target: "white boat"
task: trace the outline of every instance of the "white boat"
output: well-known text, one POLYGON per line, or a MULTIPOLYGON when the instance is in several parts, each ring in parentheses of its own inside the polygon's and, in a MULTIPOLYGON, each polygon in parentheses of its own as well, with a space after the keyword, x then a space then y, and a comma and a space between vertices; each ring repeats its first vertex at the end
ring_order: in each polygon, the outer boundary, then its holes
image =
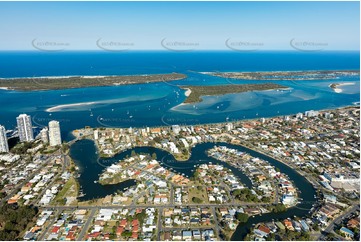
POLYGON ((80 193, 78 197, 81 198, 79 197, 83 197, 87 194, 83 193, 80 193))

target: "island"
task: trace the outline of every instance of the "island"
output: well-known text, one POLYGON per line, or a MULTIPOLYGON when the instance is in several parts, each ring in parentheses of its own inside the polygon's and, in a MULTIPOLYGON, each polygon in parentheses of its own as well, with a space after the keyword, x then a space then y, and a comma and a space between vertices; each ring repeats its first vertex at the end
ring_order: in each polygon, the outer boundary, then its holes
POLYGON ((334 90, 334 92, 338 93, 342 93, 342 89, 339 87, 351 85, 355 85, 355 83, 351 82, 347 82, 345 83, 333 83, 329 85, 330 88, 334 90))
POLYGON ((234 93, 238 93, 252 91, 270 90, 275 89, 284 89, 289 87, 273 83, 263 83, 261 84, 249 84, 231 85, 227 85, 205 86, 180 86, 180 88, 185 89, 187 98, 183 103, 195 103, 201 101, 201 96, 212 96, 228 94, 234 93))
POLYGON ((109 76, 81 76, 47 77, 21 78, 6 78, 0 79, 0 88, 7 90, 31 91, 38 90, 51 90, 64 89, 77 88, 90 87, 105 86, 126 85, 158 82, 178 80, 186 78, 187 76, 183 74, 177 73, 171 73, 167 74, 138 75, 109 76))
POLYGON ((249 80, 275 80, 279 81, 300 80, 323 80, 336 79, 343 76, 356 76, 361 73, 357 70, 322 70, 318 71, 275 71, 253 72, 201 72, 201 74, 204 74, 219 77, 236 79, 249 80))

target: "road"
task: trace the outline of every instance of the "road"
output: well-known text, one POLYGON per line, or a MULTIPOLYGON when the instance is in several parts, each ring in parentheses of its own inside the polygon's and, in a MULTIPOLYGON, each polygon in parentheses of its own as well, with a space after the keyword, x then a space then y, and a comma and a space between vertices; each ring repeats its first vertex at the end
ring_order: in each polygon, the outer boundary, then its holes
POLYGON ((52 187, 56 180, 64 173, 68 163, 67 159, 67 155, 62 154, 63 161, 62 164, 62 171, 57 173, 57 175, 51 179, 53 180, 45 187, 47 188, 42 189, 41 193, 38 196, 35 202, 33 203, 37 206, 40 206, 39 202, 47 190, 51 187, 52 187))
POLYGON ((97 210, 97 208, 92 208, 90 214, 85 223, 82 229, 77 238, 77 241, 81 241, 84 240, 84 237, 88 230, 92 221, 93 221, 93 218, 97 210))
POLYGON ((217 214, 215 210, 215 207, 210 208, 212 209, 213 219, 214 217, 214 221, 215 227, 214 225, 215 231, 215 235, 216 235, 218 240, 220 239, 221 229, 220 230, 218 219, 217 214))
POLYGON ((39 168, 34 171, 28 176, 27 177, 24 181, 19 184, 13 189, 11 193, 10 193, 5 197, 1 200, 1 204, 2 204, 8 200, 16 194, 21 188, 22 187, 32 179, 35 175, 39 173, 44 166, 48 164, 49 160, 49 159, 53 158, 53 154, 52 156, 48 157, 44 162, 40 164, 39 168))
POLYGON ((162 220, 163 208, 159 208, 158 210, 158 214, 157 229, 157 241, 161 241, 161 232, 163 231, 162 224, 162 220))
POLYGON ((48 233, 50 229, 53 225, 57 219, 59 215, 62 211, 61 209, 56 209, 54 214, 54 216, 50 221, 48 225, 43 232, 37 239, 39 241, 44 241, 45 237, 48 233))
POLYGON ((329 224, 327 228, 323 230, 323 232, 319 238, 316 240, 325 240, 327 234, 332 233, 333 233, 339 237, 340 236, 334 233, 334 229, 335 225, 340 224, 341 221, 346 217, 352 213, 353 213, 357 210, 360 209, 358 204, 356 205, 354 205, 347 210, 336 218, 329 224))
POLYGON ((169 204, 161 204, 139 205, 106 205, 102 206, 90 205, 79 205, 81 206, 73 205, 66 206, 62 205, 45 205, 41 207, 45 208, 49 208, 70 209, 77 209, 75 208, 84 209, 100 208, 109 209, 122 209, 126 208, 130 209, 135 208, 147 208, 151 207, 158 208, 162 208, 185 207, 195 207, 199 208, 212 207, 228 207, 232 206, 236 207, 243 206, 247 206, 251 207, 253 206, 257 207, 262 206, 267 206, 271 204, 267 203, 232 203, 216 204, 210 203, 212 204, 187 204, 183 206, 182 205, 178 206, 176 206, 169 204))
POLYGON ((170 189, 170 205, 174 206, 174 188, 173 184, 169 185, 171 186, 170 189))

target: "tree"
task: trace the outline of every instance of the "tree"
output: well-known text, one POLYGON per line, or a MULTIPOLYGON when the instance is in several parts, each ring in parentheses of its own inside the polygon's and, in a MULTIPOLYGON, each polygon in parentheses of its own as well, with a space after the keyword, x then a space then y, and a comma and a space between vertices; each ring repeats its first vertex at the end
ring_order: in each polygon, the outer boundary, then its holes
POLYGON ((194 203, 202 203, 203 201, 203 200, 197 197, 193 197, 192 200, 194 203))
POLYGON ((156 160, 157 158, 157 156, 155 152, 152 154, 152 159, 156 160))
POLYGON ((199 178, 199 174, 200 176, 199 172, 196 171, 196 173, 195 171, 193 176, 195 180, 196 179, 199 178))
POLYGON ((239 196, 241 193, 241 189, 237 189, 233 191, 233 195, 235 196, 239 196))
POLYGON ((314 231, 319 231, 319 225, 316 223, 314 223, 314 226, 313 224, 312 228, 314 231))
POLYGON ((123 231, 121 235, 124 237, 129 237, 133 234, 132 233, 131 231, 124 231, 124 233, 123 231))
POLYGON ((238 221, 242 223, 244 223, 248 221, 249 216, 247 214, 243 213, 237 213, 237 214, 236 216, 238 221))
POLYGON ((284 204, 278 204, 273 208, 273 212, 277 213, 286 211, 287 208, 286 208, 284 204))
POLYGON ((9 205, 5 204, 0 209, 0 224, 3 225, 3 230, 0 231, 0 240, 18 240, 19 233, 23 231, 33 219, 35 215, 36 215, 38 211, 36 207, 22 206, 18 207, 18 206, 9 205))

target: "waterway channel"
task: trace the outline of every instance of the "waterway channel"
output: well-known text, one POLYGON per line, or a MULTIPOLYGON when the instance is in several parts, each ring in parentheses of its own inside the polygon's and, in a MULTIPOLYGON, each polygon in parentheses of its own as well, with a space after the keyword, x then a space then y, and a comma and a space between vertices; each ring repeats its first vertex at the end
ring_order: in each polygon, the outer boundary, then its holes
POLYGON ((184 175, 188 177, 192 176, 197 166, 206 163, 219 164, 230 169, 240 180, 245 186, 250 188, 252 184, 249 178, 241 171, 225 162, 223 162, 208 156, 205 152, 217 145, 221 145, 247 153, 254 157, 265 160, 285 174, 293 181, 299 192, 300 203, 284 212, 278 213, 269 213, 249 218, 247 222, 239 225, 230 240, 242 240, 248 232, 252 225, 257 223, 294 217, 306 217, 316 201, 316 192, 310 182, 294 170, 288 166, 279 161, 260 153, 242 146, 228 144, 226 143, 205 143, 199 144, 192 148, 191 155, 189 160, 180 162, 176 161, 172 155, 166 151, 151 147, 139 147, 122 152, 111 158, 105 159, 99 158, 95 144, 92 140, 85 139, 77 142, 72 145, 70 151, 70 155, 79 168, 80 177, 78 179, 83 191, 86 194, 78 200, 83 201, 103 197, 114 193, 119 190, 123 191, 137 182, 133 180, 129 180, 118 184, 104 186, 94 182, 98 180, 104 168, 118 162, 130 155, 133 150, 137 153, 146 153, 151 155, 155 153, 161 166, 184 175))

